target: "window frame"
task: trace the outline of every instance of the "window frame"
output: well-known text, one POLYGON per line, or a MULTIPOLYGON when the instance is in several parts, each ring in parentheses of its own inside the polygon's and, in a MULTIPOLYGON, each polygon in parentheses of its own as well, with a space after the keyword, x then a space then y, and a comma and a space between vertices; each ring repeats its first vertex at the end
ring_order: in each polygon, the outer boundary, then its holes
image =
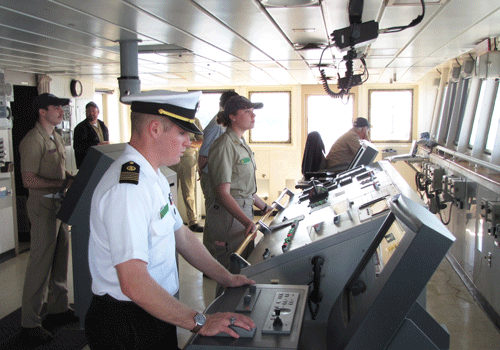
POLYGON ((483 160, 487 160, 491 156, 485 152, 486 148, 486 139, 490 125, 495 99, 499 86, 499 82, 495 79, 486 79, 485 92, 480 113, 480 115, 475 115, 478 119, 477 130, 476 130, 474 143, 472 147, 472 157, 483 160))
POLYGON ((251 100, 252 95, 257 93, 266 94, 286 93, 288 96, 289 111, 288 116, 288 140, 284 141, 264 141, 252 140, 252 128, 248 134, 248 143, 255 145, 292 145, 292 92, 289 90, 269 91, 265 91, 255 90, 248 92, 248 99, 251 100))
POLYGON ((489 125, 487 129, 487 133, 485 134, 485 138, 484 153, 489 156, 493 154, 495 150, 494 145, 495 147, 495 142, 498 138, 497 137, 500 132, 500 127, 498 127, 499 120, 497 120, 496 130, 495 134, 489 132, 492 130, 492 125, 494 121, 493 117, 496 113, 500 113, 500 84, 497 83, 497 87, 495 95, 493 99, 493 103, 491 107, 491 111, 489 119, 489 125), (493 139, 493 149, 488 149, 488 142, 491 136, 493 139), (498 108, 497 112, 494 111, 498 108), (498 101, 498 106, 497 104, 498 101))
MULTIPOLYGON (((310 117, 309 112, 309 105, 310 101, 309 98, 313 96, 323 96, 326 98, 332 99, 332 97, 328 95, 323 92, 319 93, 309 93, 304 96, 306 117, 304 127, 305 132, 304 133, 304 139, 306 140, 308 135, 311 131, 309 128, 309 121, 310 117)), ((357 102, 355 93, 350 92, 348 95, 348 101, 352 101, 352 116, 349 125, 349 127, 341 132, 340 133, 339 137, 341 136, 351 128, 352 128, 352 123, 356 118, 356 104, 357 102)), ((327 143, 327 138, 325 138, 322 134, 322 138, 325 145, 325 151, 327 155, 331 147, 336 140, 334 139, 332 144, 327 143)), ((305 147, 305 141, 303 146, 305 147)))
POLYGON ((464 77, 462 81, 463 86, 459 86, 460 99, 460 103, 458 107, 457 113, 458 113, 456 122, 456 126, 451 125, 448 131, 447 140, 448 144, 450 144, 449 140, 450 136, 453 138, 452 144, 456 149, 458 146, 459 140, 462 127, 464 120, 470 91, 472 83, 472 77, 464 77))
MULTIPOLYGON (((414 124, 415 95, 415 88, 399 88, 394 89, 382 88, 380 89, 368 89, 368 120, 371 125, 372 123, 372 115, 371 117, 372 109, 371 110, 372 102, 372 92, 396 92, 409 91, 411 94, 410 122, 409 137, 407 140, 370 140, 374 143, 378 143, 380 144, 391 143, 402 144, 411 143, 413 138, 414 124)), ((371 134, 369 138, 371 139, 371 134)))
MULTIPOLYGON (((227 91, 235 91, 235 89, 210 89, 206 90, 188 90, 189 92, 196 91, 201 91, 203 96, 204 93, 205 94, 221 94, 227 91)), ((219 112, 219 102, 218 102, 216 111, 214 110, 212 115, 206 124, 204 125, 202 120, 200 120, 200 124, 201 123, 203 128, 205 128, 213 117, 219 112)), ((194 116, 197 117, 199 119, 197 115, 194 116)))
POLYGON ((474 118, 471 127, 471 131, 469 134, 469 138, 467 144, 468 149, 471 154, 474 147, 475 140, 477 136, 477 130, 479 122, 479 117, 484 106, 483 104, 485 97, 486 92, 486 88, 488 83, 487 79, 480 79, 480 85, 476 100, 475 107, 473 112, 474 118), (475 138, 472 140, 470 139, 475 138), (478 110, 479 107, 479 112, 478 110))
POLYGON ((446 144, 450 124, 458 89, 458 80, 453 79, 448 82, 446 94, 443 108, 439 122, 437 133, 437 142, 441 144, 446 144))

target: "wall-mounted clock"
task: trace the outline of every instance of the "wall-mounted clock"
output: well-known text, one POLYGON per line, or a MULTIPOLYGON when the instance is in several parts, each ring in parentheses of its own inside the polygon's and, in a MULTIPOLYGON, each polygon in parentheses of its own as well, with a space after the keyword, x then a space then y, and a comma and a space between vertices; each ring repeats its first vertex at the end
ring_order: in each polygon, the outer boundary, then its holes
POLYGON ((74 80, 73 78, 70 83, 70 91, 72 96, 75 97, 79 97, 82 95, 83 91, 82 83, 78 80, 74 80))

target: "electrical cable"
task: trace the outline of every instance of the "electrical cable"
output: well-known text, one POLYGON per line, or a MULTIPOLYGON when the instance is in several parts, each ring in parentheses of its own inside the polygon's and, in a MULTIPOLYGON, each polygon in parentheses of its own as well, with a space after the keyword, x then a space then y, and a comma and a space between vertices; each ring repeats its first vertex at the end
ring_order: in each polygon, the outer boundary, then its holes
POLYGON ((343 95, 342 91, 338 93, 335 92, 331 90, 328 83, 328 79, 324 70, 325 69, 321 69, 321 65, 322 59, 324 52, 331 46, 327 46, 321 53, 319 62, 318 67, 320 75, 320 78, 323 84, 322 84, 325 91, 330 97, 335 98, 341 98, 343 95))
MULTIPOLYGON (((353 61, 356 57, 356 52, 353 45, 344 58, 346 62, 346 70, 345 77, 342 79, 338 73, 338 87, 340 91, 337 93, 334 92, 329 88, 328 79, 324 70, 319 68, 321 79, 323 83, 323 87, 326 93, 330 96, 334 98, 340 98, 348 94, 349 90, 354 86, 360 84, 353 84, 354 73, 353 68, 353 61)), ((324 50, 320 58, 320 62, 319 66, 321 66, 321 61, 324 50)))
POLYGON ((411 27, 413 27, 419 24, 423 19, 425 15, 425 5, 424 0, 420 0, 422 5, 422 14, 418 16, 407 25, 405 26, 397 26, 379 30, 379 34, 383 34, 400 32, 411 27))
POLYGON ((313 288, 312 288, 307 300, 309 309, 310 311, 312 320, 315 320, 319 311, 320 303, 322 299, 322 293, 320 292, 321 272, 322 265, 324 264, 324 258, 318 255, 312 258, 311 263, 313 266, 313 280, 309 284, 313 284, 313 288), (313 311, 313 305, 311 304, 315 304, 315 308, 313 311))
POLYGON ((448 225, 450 223, 451 219, 452 209, 453 207, 453 203, 450 204, 448 220, 446 222, 444 221, 440 210, 439 212, 439 216, 441 221, 444 225, 448 225))
POLYGON ((416 172, 415 177, 415 183, 417 191, 422 199, 424 195, 423 192, 425 190, 425 186, 422 182, 422 178, 423 180, 425 177, 425 175, 421 172, 416 172))
MULTIPOLYGON (((313 311, 313 301, 312 303, 310 296, 307 301, 308 303, 308 307, 311 314, 312 321, 313 319, 314 321, 316 317, 319 312, 319 304, 315 304, 315 308, 313 311)), ((313 281, 307 284, 309 285, 313 284, 313 281)))
POLYGON ((425 190, 426 198, 430 199, 434 198, 434 196, 435 194, 429 191, 429 187, 428 186, 432 184, 432 181, 429 179, 428 178, 425 182, 425 190))
POLYGON ((366 78, 361 82, 364 83, 369 79, 369 73, 368 68, 366 64, 365 57, 365 55, 363 55, 359 58, 362 63, 364 67, 364 71, 363 71, 362 75, 365 75, 366 73, 366 78))

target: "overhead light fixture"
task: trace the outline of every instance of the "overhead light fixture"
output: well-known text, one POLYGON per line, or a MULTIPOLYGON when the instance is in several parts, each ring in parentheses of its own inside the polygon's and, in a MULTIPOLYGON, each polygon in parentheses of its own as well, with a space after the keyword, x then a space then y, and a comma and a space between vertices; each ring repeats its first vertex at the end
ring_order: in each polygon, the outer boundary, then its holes
POLYGON ((301 44, 295 43, 294 46, 295 50, 310 50, 321 49, 325 49, 327 45, 326 44, 318 43, 313 43, 301 44))
POLYGON ((316 28, 298 28, 296 29, 292 29, 293 32, 298 33, 312 33, 316 32, 316 28))
POLYGON ((315 68, 333 68, 337 69, 337 66, 334 61, 333 63, 324 63, 318 64, 320 63, 314 64, 310 64, 310 67, 315 68))
POLYGON ((277 7, 281 8, 288 7, 290 8, 295 7, 301 7, 318 5, 319 4, 319 0, 260 0, 261 3, 266 7, 277 7))
MULTIPOLYGON (((387 0, 387 2, 386 6, 419 6, 421 5, 421 1, 419 0, 387 0)), ((439 5, 443 4, 448 0, 426 0, 425 3, 427 5, 439 5)))
POLYGON ((142 45, 138 46, 138 53, 141 54, 149 54, 153 53, 157 54, 174 53, 191 53, 192 51, 188 49, 172 44, 162 44, 160 45, 142 45))
POLYGON ((96 94, 114 94, 115 89, 99 88, 95 88, 95 90, 94 90, 96 94))

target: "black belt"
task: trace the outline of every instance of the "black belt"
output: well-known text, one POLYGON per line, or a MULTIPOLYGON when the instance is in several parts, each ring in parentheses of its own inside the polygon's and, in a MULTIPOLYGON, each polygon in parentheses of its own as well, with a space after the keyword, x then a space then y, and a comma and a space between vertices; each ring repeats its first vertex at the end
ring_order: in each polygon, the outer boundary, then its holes
POLYGON ((103 296, 94 294, 94 298, 95 298, 100 301, 114 303, 135 304, 134 303, 133 301, 127 301, 119 300, 114 298, 108 294, 102 295, 103 296))

